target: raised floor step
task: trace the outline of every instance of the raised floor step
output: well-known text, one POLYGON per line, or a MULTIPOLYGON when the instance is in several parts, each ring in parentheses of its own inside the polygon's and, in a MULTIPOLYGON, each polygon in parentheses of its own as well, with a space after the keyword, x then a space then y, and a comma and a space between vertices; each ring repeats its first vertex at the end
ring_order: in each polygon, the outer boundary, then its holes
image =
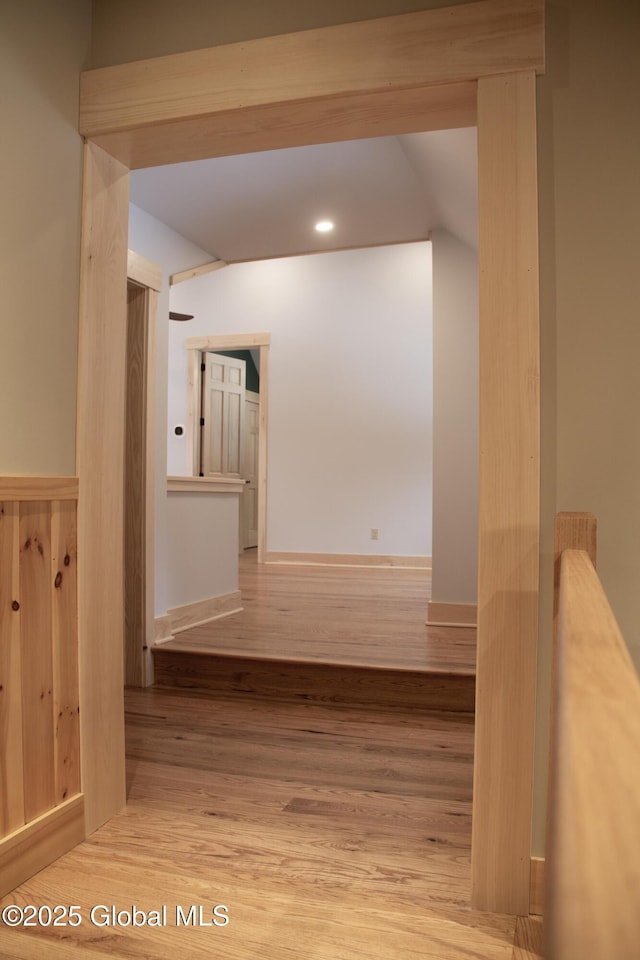
POLYGON ((371 666, 358 666, 333 663, 227 655, 223 653, 178 651, 161 645, 154 649, 155 686, 199 690, 230 697, 319 702, 339 705, 382 706, 389 708, 473 712, 475 701, 475 675, 440 671, 422 671, 371 666))

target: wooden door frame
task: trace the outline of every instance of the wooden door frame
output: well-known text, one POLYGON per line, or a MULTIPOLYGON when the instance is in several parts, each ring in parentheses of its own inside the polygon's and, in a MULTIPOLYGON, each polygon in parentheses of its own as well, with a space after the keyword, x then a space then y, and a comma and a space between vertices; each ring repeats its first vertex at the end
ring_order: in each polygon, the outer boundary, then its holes
POLYGON ((187 380, 187 468, 192 476, 197 476, 197 424, 200 418, 201 397, 199 388, 200 378, 200 358, 203 351, 246 350, 258 348, 260 352, 259 435, 258 510, 258 563, 264 563, 266 548, 267 526, 267 458, 269 364, 270 332, 249 334, 224 334, 187 338, 186 342, 188 375, 187 380))
MULTIPOLYGON (((250 483, 247 471, 247 438, 249 434, 249 422, 247 416, 247 404, 257 404, 258 410, 258 448, 255 452, 255 457, 258 463, 258 469, 256 477, 256 492, 259 493, 261 484, 260 461, 259 453, 261 442, 261 422, 260 391, 246 389, 245 394, 245 431, 243 455, 244 459, 244 468, 243 472, 246 485, 250 483)), ((249 487, 245 486, 245 492, 244 497, 240 504, 240 532, 239 555, 243 557, 245 550, 256 548, 258 556, 260 553, 259 546, 261 538, 261 534, 260 506, 259 500, 256 496, 256 510, 257 516, 256 529, 256 544, 248 547, 246 543, 247 535, 249 528, 247 524, 247 509, 246 500, 249 487)), ((261 364, 261 359, 259 355, 259 364, 261 364)))
POLYGON ((155 586, 155 441, 156 420, 155 415, 156 391, 156 326, 158 297, 162 287, 162 267, 132 250, 127 251, 127 280, 145 291, 145 349, 143 361, 145 403, 144 448, 142 452, 145 470, 143 516, 144 563, 143 578, 145 596, 144 603, 144 635, 141 649, 135 651, 133 659, 136 668, 127 674, 125 653, 125 684, 136 686, 150 686, 153 682, 153 662, 151 647, 154 641, 155 608, 154 604, 155 586))
POLYGON ((123 378, 128 176, 130 168, 313 143, 457 127, 478 123, 480 216, 480 490, 477 696, 472 858, 472 904, 478 908, 516 914, 528 913, 537 637, 539 534, 539 341, 535 74, 544 70, 544 0, 481 0, 472 3, 250 41, 90 71, 81 76, 80 132, 86 137, 80 313, 78 467, 81 489, 79 509, 81 692, 84 785, 89 833, 124 805, 124 771, 121 616, 122 402, 123 378))

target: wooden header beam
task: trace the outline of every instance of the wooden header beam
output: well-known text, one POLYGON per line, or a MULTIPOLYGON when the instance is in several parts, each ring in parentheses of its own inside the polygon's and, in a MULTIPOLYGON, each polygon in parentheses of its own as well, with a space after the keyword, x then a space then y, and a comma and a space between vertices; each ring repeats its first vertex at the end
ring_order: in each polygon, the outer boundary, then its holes
POLYGON ((544 68, 544 0, 481 0, 475 3, 363 21, 210 48, 93 70, 81 74, 80 133, 132 168, 309 143, 475 124, 475 81, 483 77, 544 68), (281 128, 283 104, 288 106, 287 130, 281 128))

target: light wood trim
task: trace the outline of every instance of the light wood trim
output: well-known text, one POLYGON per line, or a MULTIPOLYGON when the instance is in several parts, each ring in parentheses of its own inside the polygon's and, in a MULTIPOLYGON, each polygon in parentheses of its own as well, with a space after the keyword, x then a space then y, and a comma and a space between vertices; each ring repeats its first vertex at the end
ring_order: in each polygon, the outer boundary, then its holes
POLYGON ((588 957, 592 960, 624 960, 637 954, 640 940, 640 698, 640 681, 591 560, 585 551, 564 550, 561 563, 557 656, 557 684, 554 697, 555 717, 552 738, 552 786, 549 799, 551 834, 548 840, 545 927, 548 956, 560 960, 588 957))
POLYGON ((267 332, 260 333, 240 334, 226 334, 204 336, 187 338, 185 345, 188 350, 210 351, 214 352, 222 350, 250 349, 269 345, 271 340, 271 334, 267 332))
POLYGON ((530 865, 530 901, 529 914, 541 916, 544 912, 545 870, 545 859, 538 857, 532 857, 530 865))
MULTIPOLYGON (((482 0, 459 6, 398 15, 237 43, 89 71, 81 74, 80 133, 89 138, 103 137, 103 145, 131 166, 140 159, 134 156, 133 133, 143 127, 148 140, 173 123, 213 120, 224 113, 257 133, 250 150, 268 149, 258 131, 274 121, 260 116, 277 104, 290 110, 297 103, 334 103, 338 117, 346 110, 356 117, 351 99, 379 91, 395 101, 397 113, 406 113, 405 92, 415 105, 415 89, 471 81, 481 77, 526 70, 542 70, 544 63, 544 6, 541 0, 482 0), (120 133, 120 139, 104 137, 120 133)), ((153 164, 171 162, 154 141, 153 164)), ((188 156, 193 159, 194 135, 202 137, 202 127, 189 131, 188 156)), ((301 127, 311 122, 317 127, 319 118, 306 108, 301 119, 301 127)))
POLYGON ((154 262, 139 254, 129 248, 127 256, 127 278, 136 283, 142 286, 158 292, 162 289, 162 267, 154 262))
POLYGON ((127 233, 128 229, 128 170, 90 142, 85 147, 79 331, 79 391, 77 437, 77 471, 83 490, 78 509, 78 550, 81 560, 78 571, 80 670, 81 765, 88 834, 125 806, 123 670, 123 559, 124 394, 125 378, 127 233))
MULTIPOLYGON (((554 577, 552 654, 550 691, 551 689, 550 721, 549 726, 552 738, 557 723, 556 714, 556 691, 558 686, 557 665, 558 639, 558 611, 560 587, 561 559, 565 549, 578 549, 586 551, 595 569, 597 556, 597 520, 593 514, 578 512, 563 512, 556 515, 554 525, 554 577)), ((555 772, 553 768, 554 745, 551 739, 549 747, 549 760, 548 771, 546 841, 547 849, 552 845, 555 826, 552 815, 553 811, 550 799, 554 793, 555 772)))
POLYGON ((187 348, 187 417, 185 434, 186 442, 186 470, 195 477, 199 475, 200 469, 200 431, 199 424, 201 416, 202 397, 201 380, 202 353, 199 349, 187 348))
POLYGON ((288 259, 294 257, 311 256, 359 250, 365 250, 404 245, 432 241, 432 232, 428 231, 411 238, 393 241, 385 241, 374 243, 332 247, 325 249, 316 249, 297 251, 267 256, 233 260, 228 261, 228 265, 262 262, 273 260, 288 259))
POLYGON ((228 265, 226 261, 218 259, 214 261, 170 275, 169 282, 171 286, 176 285, 180 283, 209 273, 220 269, 228 265))
POLYGON ((322 565, 360 567, 395 567, 411 569, 431 569, 432 558, 424 556, 406 556, 316 553, 266 551, 264 558, 264 563, 278 564, 322 565))
POLYGON ((162 616, 155 618, 154 629, 154 641, 153 645, 159 644, 167 641, 173 638, 171 627, 171 617, 167 614, 162 615, 162 616))
POLYGON ((156 416, 157 318, 159 293, 150 287, 147 300, 147 374, 146 458, 145 547, 145 624, 143 654, 143 682, 146 687, 153 683, 153 659, 150 652, 150 648, 154 641, 155 633, 154 621, 155 617, 155 500, 156 416))
POLYGON ((18 502, 0 502, 0 595, 3 599, 0 605, 0 723, 0 836, 5 836, 25 823, 23 776, 23 725, 20 590, 20 573, 19 568, 20 546, 19 508, 18 502))
POLYGON ((220 478, 204 477, 171 476, 167 478, 167 492, 209 493, 240 494, 244 489, 244 481, 233 478, 218 477, 220 478))
POLYGON ((124 672, 126 685, 143 686, 143 654, 146 608, 146 504, 147 468, 146 451, 148 400, 146 377, 147 369, 148 288, 128 282, 127 287, 126 422, 125 428, 124 567, 124 601, 125 605, 124 672))
POLYGON ((0 841, 0 897, 13 890, 24 881, 65 853, 85 838, 84 813, 84 797, 80 794, 71 798, 0 841))
POLYGON ((477 909, 524 915, 528 912, 538 607, 539 530, 539 342, 536 117, 534 72, 478 81, 480 387, 479 556, 477 668, 472 865, 472 904, 477 909))
POLYGON ((555 516, 554 533, 554 601, 553 612, 555 637, 560 581, 561 558, 564 549, 579 549, 586 550, 595 568, 597 555, 597 520, 593 514, 581 512, 560 512, 555 516))
POLYGON ((387 91, 382 89, 371 93, 352 93, 332 98, 270 105, 243 110, 238 119, 227 113, 183 120, 179 125, 179 136, 172 123, 133 129, 94 138, 94 142, 133 169, 229 155, 379 136, 387 136, 473 126, 476 121, 476 85, 473 80, 439 86, 387 91))
POLYGON ((427 609, 427 617, 426 624, 431 625, 469 627, 477 627, 477 605, 466 603, 449 603, 433 601, 429 601, 427 609))
MULTIPOLYGON (((131 298, 131 290, 127 291, 127 422, 125 434, 126 452, 125 527, 125 677, 128 685, 150 685, 153 680, 153 662, 148 649, 154 640, 155 530, 156 329, 158 292, 144 284, 142 274, 139 285, 131 289, 138 294, 131 298), (135 417, 128 406, 132 397, 136 406, 135 417), (131 623, 136 598, 140 605, 133 615, 137 623, 131 623)), ((157 268, 161 275, 161 268, 151 261, 146 261, 150 268, 157 268)))
POLYGON ((268 446, 268 414, 269 392, 269 341, 260 344, 260 380, 259 413, 258 459, 257 498, 258 507, 257 558, 258 563, 264 563, 267 547, 267 514, 268 492, 267 488, 268 446))
POLYGON ((155 642, 157 644, 172 639, 174 635, 190 628, 239 612, 243 609, 240 591, 230 593, 187 604, 168 610, 166 614, 156 619, 155 642))
POLYGON ((0 476, 0 501, 37 501, 60 500, 77 500, 79 493, 79 482, 77 477, 30 477, 8 476, 0 476))

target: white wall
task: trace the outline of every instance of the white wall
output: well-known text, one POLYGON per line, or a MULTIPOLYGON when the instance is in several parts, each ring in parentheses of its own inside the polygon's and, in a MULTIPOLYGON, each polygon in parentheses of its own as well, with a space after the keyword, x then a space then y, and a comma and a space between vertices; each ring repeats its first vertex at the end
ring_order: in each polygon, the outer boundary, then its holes
POLYGON ((0 367, 0 474, 75 474, 75 435, 82 158, 82 140, 77 131, 79 71, 86 67, 90 45, 91 7, 89 0, 16 0, 0 5, 0 125, 2 144, 0 152, 0 285, 2 292, 0 367))
POLYGON ((171 309, 196 314, 192 322, 172 325, 170 332, 169 401, 169 470, 186 473, 186 440, 172 437, 172 425, 186 422, 186 359, 184 339, 192 335, 270 331, 267 549, 279 551, 431 556, 431 444, 432 363, 431 244, 420 243, 234 265, 173 288, 171 309), (379 541, 370 540, 371 527, 379 528, 379 541))
POLYGON ((167 510, 167 539, 169 550, 166 559, 167 593, 166 609, 238 591, 238 538, 239 522, 238 513, 239 495, 202 493, 173 492, 168 495, 167 510))
POLYGON ((156 333, 157 354, 156 383, 155 548, 155 612, 158 617, 171 607, 237 590, 237 497, 231 496, 223 509, 213 500, 203 508, 203 495, 172 494, 168 497, 166 491, 167 461, 167 357, 169 330, 169 292, 168 279, 171 274, 208 261, 211 256, 144 211, 131 204, 129 224, 129 248, 161 265, 163 270, 163 287, 159 297, 156 333), (216 543, 214 528, 231 529, 235 517, 236 545, 230 549, 208 549, 206 562, 202 562, 202 551, 193 547, 204 537, 210 537, 209 546, 216 543))
POLYGON ((434 316, 434 402, 433 563, 432 600, 440 602, 475 603, 477 599, 478 465, 479 458, 478 427, 479 354, 478 349, 478 253, 443 229, 433 234, 434 316))

